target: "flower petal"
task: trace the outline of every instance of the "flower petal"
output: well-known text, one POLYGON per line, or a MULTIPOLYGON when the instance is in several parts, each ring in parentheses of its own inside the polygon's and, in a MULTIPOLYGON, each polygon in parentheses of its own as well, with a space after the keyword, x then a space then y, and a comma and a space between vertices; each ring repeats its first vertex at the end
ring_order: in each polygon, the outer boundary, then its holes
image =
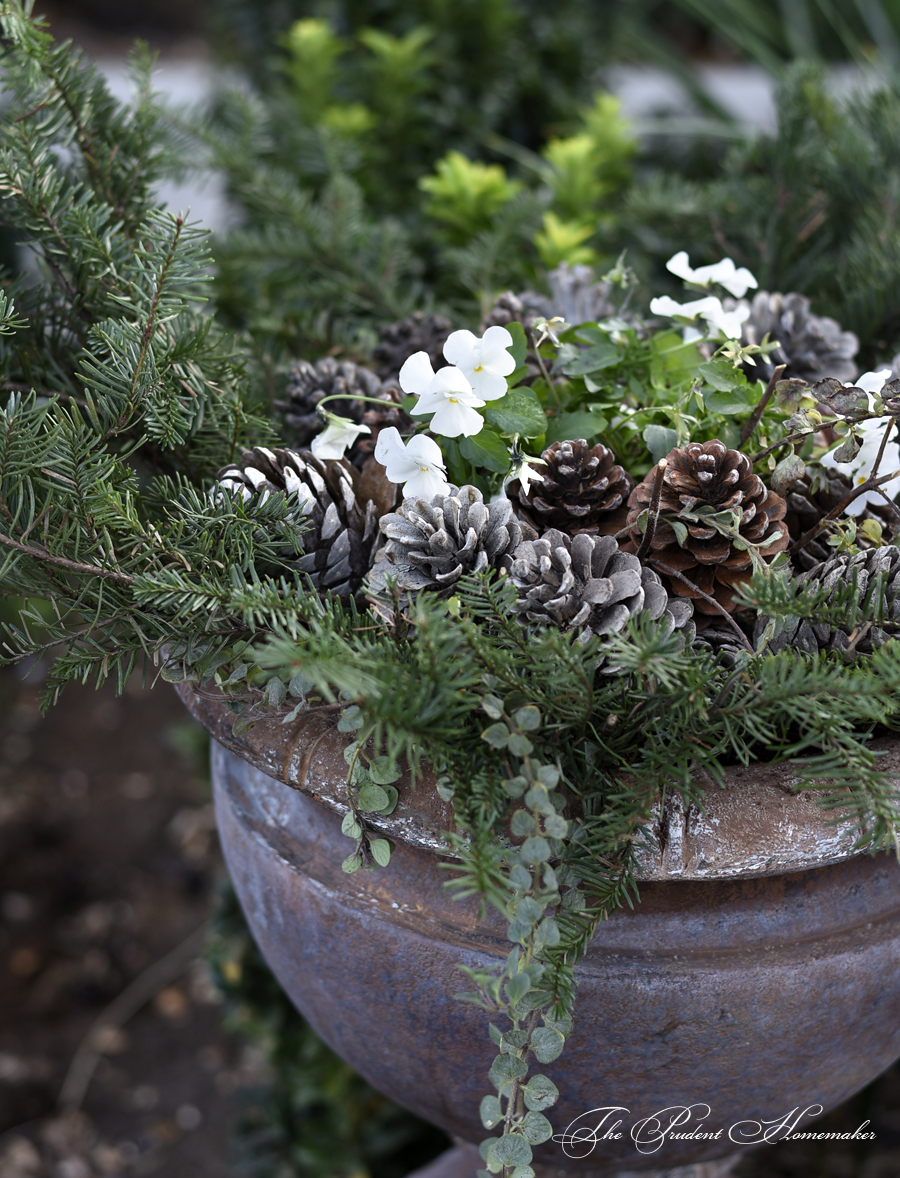
POLYGON ((496 369, 490 370, 486 369, 473 375, 473 385, 475 394, 481 399, 481 403, 503 397, 508 390, 508 382, 505 374, 498 374, 496 369))
POLYGON ((694 270, 690 267, 689 260, 689 254, 685 251, 680 251, 667 261, 666 267, 670 272, 687 282, 694 281, 694 270))
POLYGON ((484 420, 477 410, 462 401, 453 402, 447 401, 434 415, 429 427, 436 433, 448 438, 462 436, 472 436, 480 432, 484 426, 484 420))
POLYGON ((410 394, 422 394, 427 390, 434 376, 434 371, 428 353, 424 351, 419 351, 408 358, 401 368, 398 379, 402 390, 410 394))
POLYGON ((466 329, 459 329, 449 335, 443 347, 443 354, 449 364, 463 368, 474 368, 480 361, 480 341, 472 332, 466 329))

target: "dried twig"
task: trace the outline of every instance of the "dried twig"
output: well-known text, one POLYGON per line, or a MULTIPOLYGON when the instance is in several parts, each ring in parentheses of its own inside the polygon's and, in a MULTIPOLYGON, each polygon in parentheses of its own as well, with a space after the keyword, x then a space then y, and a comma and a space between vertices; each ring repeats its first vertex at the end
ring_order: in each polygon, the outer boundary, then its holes
POLYGON ((752 434, 759 422, 774 393, 776 385, 786 368, 786 364, 775 367, 762 397, 741 432, 740 439, 741 448, 752 434))
POLYGON ((660 502, 665 473, 668 461, 664 458, 657 463, 655 478, 649 506, 645 532, 636 554, 638 560, 643 560, 650 548, 655 535, 658 524, 660 509, 660 502))

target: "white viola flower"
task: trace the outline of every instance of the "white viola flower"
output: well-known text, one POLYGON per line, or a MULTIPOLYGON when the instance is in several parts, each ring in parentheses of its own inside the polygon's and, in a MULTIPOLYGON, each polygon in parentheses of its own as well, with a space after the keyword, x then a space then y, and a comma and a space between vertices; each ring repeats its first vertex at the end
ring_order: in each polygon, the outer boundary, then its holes
POLYGON ((480 432, 484 426, 484 419, 476 410, 486 403, 476 396, 465 376, 458 368, 448 366, 439 370, 434 376, 427 391, 421 395, 417 404, 410 412, 412 416, 433 415, 430 425, 432 431, 445 437, 472 436, 480 432))
POLYGON ((689 328, 685 333, 685 342, 691 342, 702 338, 710 332, 720 331, 727 339, 740 339, 742 324, 750 316, 750 305, 743 301, 730 311, 726 311, 719 298, 709 296, 684 304, 680 304, 668 296, 652 299, 650 306, 651 313, 678 319, 683 322, 696 323, 697 319, 705 320, 709 329, 705 334, 694 328, 689 328))
POLYGON ((545 481, 544 475, 534 468, 537 465, 547 465, 546 461, 541 458, 518 454, 514 456, 513 465, 508 476, 504 481, 504 487, 514 480, 519 480, 523 493, 527 495, 532 483, 545 481))
POLYGON ((386 468, 386 475, 390 482, 403 483, 404 497, 422 497, 429 500, 438 495, 445 495, 450 493, 441 449, 434 440, 424 435, 414 436, 405 446, 396 427, 389 427, 380 431, 375 448, 375 459, 386 468))
POLYGON ((705 317, 704 312, 709 311, 722 311, 721 301, 711 295, 682 305, 667 295, 650 300, 650 314, 680 319, 686 321, 694 322, 698 317, 705 317))
MULTIPOLYGON (((833 456, 833 450, 822 457, 822 465, 847 476, 856 487, 862 484, 871 476, 886 430, 891 428, 895 418, 886 416, 862 422, 857 426, 857 435, 861 441, 860 449, 852 460, 838 463, 833 456)), ((892 375, 890 368, 873 372, 867 372, 853 382, 845 382, 845 387, 859 388, 868 394, 870 410, 874 408, 874 394, 879 392, 892 375)), ((876 506, 884 504, 884 496, 877 491, 868 491, 853 501, 846 509, 846 515, 859 516, 869 505, 876 506)), ((885 447, 878 474, 885 474, 900 469, 900 444, 890 440, 885 447)), ((881 491, 892 501, 900 492, 900 476, 881 486, 881 491)))
POLYGON ((428 353, 423 350, 415 353, 406 360, 400 370, 398 379, 402 390, 408 394, 419 395, 426 393, 435 375, 428 353))
POLYGON ((689 265, 689 257, 686 251, 679 251, 665 264, 668 270, 685 281, 697 286, 706 287, 713 283, 721 285, 735 298, 743 298, 749 288, 758 288, 758 283, 754 275, 744 267, 738 269, 731 258, 725 258, 714 264, 694 269, 689 265))
POLYGON ((372 432, 368 426, 357 424, 350 420, 326 411, 324 413, 328 427, 313 439, 310 447, 314 456, 320 460, 341 460, 346 450, 354 444, 358 436, 372 432))
POLYGON ((443 353, 449 363, 462 371, 476 395, 486 401, 497 399, 504 396, 508 388, 507 378, 516 368, 515 360, 509 350, 513 344, 513 337, 506 328, 496 325, 488 328, 480 340, 470 331, 463 329, 452 332, 444 344, 443 353))
POLYGON ((750 317, 751 309, 747 301, 742 301, 733 309, 728 311, 723 308, 719 300, 713 299, 717 306, 709 308, 702 312, 702 316, 712 330, 719 330, 725 338, 732 340, 740 340, 742 333, 742 324, 750 317))

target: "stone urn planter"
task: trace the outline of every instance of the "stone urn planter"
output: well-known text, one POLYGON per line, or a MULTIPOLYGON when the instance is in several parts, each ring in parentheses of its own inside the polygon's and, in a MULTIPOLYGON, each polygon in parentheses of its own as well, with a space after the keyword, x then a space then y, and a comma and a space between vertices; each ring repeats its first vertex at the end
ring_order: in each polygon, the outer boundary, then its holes
MULTIPOLYGON (((605 921, 579 967, 575 1030, 559 1060, 542 1068, 559 1087, 562 1099, 551 1112, 556 1133, 600 1122, 589 1110, 619 1107, 622 1134, 586 1147, 552 1141, 536 1149, 536 1163, 587 1175, 659 1170, 717 1159, 761 1140, 767 1122, 777 1123, 792 1112, 829 1110, 863 1087, 900 1055, 900 869, 892 856, 856 854, 848 827, 827 824, 809 794, 793 794, 789 767, 762 765, 728 770, 728 790, 709 792, 706 815, 670 809, 661 816, 661 853, 642 862, 641 903, 605 921), (671 1106, 693 1106, 686 1128, 699 1136, 636 1147, 630 1126, 671 1106)), ((483 1138, 477 1111, 493 1052, 482 1011, 453 999, 465 983, 456 965, 483 966, 505 958, 509 948, 499 916, 478 922, 475 905, 450 901, 442 887, 441 832, 452 825, 452 812, 424 782, 414 791, 402 780, 398 808, 376 825, 397 843, 388 869, 343 875, 346 737, 315 716, 293 729, 265 720, 237 739, 231 733, 231 715, 221 703, 180 688, 187 706, 213 736, 213 777, 221 840, 230 872, 254 936, 284 989, 321 1037, 358 1072, 390 1098, 466 1142, 483 1138)), ((900 778, 900 741, 884 740, 885 757, 900 778)))

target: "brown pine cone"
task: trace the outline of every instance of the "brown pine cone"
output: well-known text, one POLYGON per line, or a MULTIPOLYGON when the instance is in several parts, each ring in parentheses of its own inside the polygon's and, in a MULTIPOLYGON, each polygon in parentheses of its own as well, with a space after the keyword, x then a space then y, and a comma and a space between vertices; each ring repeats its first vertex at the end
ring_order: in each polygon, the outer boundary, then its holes
MULTIPOLYGON (((786 490, 787 512, 785 518, 791 540, 796 541, 810 530, 831 510, 839 505, 852 490, 852 482, 840 472, 820 468, 814 478, 807 475, 791 483, 786 490)), ((830 560, 835 554, 833 546, 828 543, 829 530, 825 529, 792 555, 795 566, 801 570, 809 570, 824 561, 830 560)), ((867 519, 875 519, 885 527, 889 536, 892 531, 891 526, 894 522, 894 512, 886 502, 882 505, 870 505, 855 521, 860 523, 867 519)), ((855 541, 857 547, 867 551, 873 544, 862 532, 858 532, 855 541)))
MULTIPOLYGON (((783 522, 787 507, 784 498, 767 489, 753 470, 749 457, 717 440, 674 448, 667 456, 662 481, 658 522, 646 561, 665 577, 674 594, 694 598, 697 614, 721 616, 715 606, 698 595, 695 589, 715 600, 729 613, 735 609, 734 594, 735 586, 750 579, 752 571, 751 555, 712 525, 687 517, 703 507, 715 512, 740 511, 739 533, 742 540, 757 547, 760 557, 767 562, 789 545, 789 534, 783 522), (677 577, 666 575, 666 568, 683 575, 695 588, 677 577)), ((631 530, 631 549, 636 551, 644 538, 639 519, 650 507, 659 467, 655 466, 630 495, 627 523, 631 530)))
POLYGON ((359 591, 372 563, 372 552, 378 533, 378 509, 371 499, 364 499, 359 492, 360 478, 355 468, 345 461, 320 461, 309 452, 297 453, 290 450, 256 447, 242 452, 237 462, 222 469, 217 476, 220 485, 233 492, 240 491, 250 513, 254 502, 266 495, 279 492, 297 500, 297 514, 304 517, 303 554, 285 553, 286 561, 308 575, 317 590, 341 597, 353 596, 359 591))
POLYGON ((615 515, 625 503, 634 485, 630 476, 617 464, 613 452, 599 443, 590 448, 584 438, 554 443, 542 453, 546 465, 538 468, 543 480, 535 483, 525 492, 518 480, 511 481, 507 489, 508 497, 516 504, 519 515, 531 522, 540 533, 552 528, 571 535, 583 532, 593 533, 614 531, 625 523, 615 515))
POLYGON ((442 316, 425 314, 419 310, 406 318, 382 328, 379 333, 380 341, 373 351, 377 374, 384 380, 396 378, 405 360, 417 352, 424 351, 429 355, 433 368, 437 369, 445 364, 442 349, 452 329, 450 321, 442 316))

